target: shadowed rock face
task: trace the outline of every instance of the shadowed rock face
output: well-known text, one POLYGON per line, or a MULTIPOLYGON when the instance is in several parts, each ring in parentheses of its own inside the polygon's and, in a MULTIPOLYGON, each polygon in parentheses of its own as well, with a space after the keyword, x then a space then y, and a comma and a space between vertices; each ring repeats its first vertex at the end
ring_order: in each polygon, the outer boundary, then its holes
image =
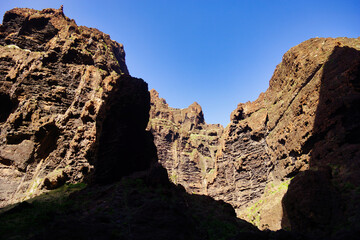
MULTIPOLYGON (((360 46, 358 41, 356 46, 339 43, 334 47, 327 61, 323 66, 319 95, 319 100, 316 110, 314 125, 311 137, 307 143, 307 147, 311 149, 311 155, 309 161, 310 169, 297 175, 291 183, 283 201, 284 208, 289 222, 293 229, 297 231, 310 232, 315 235, 320 231, 326 232, 330 230, 334 232, 339 229, 360 230, 360 206, 359 202, 360 198, 360 168, 360 137, 359 133, 360 125, 360 46)), ((346 231, 341 233, 339 239, 348 237, 346 231)))
MULTIPOLYGON (((313 223, 315 228, 321 228, 319 223, 326 218, 335 219, 340 214, 319 214, 328 211, 333 211, 339 203, 343 209, 359 209, 353 203, 359 196, 357 192, 358 180, 359 152, 359 112, 359 59, 360 40, 343 38, 331 39, 316 38, 307 41, 291 49, 283 56, 283 60, 276 68, 267 91, 261 94, 256 101, 238 105, 231 115, 231 122, 225 129, 217 132, 216 137, 210 138, 211 130, 208 131, 204 122, 198 123, 197 128, 202 130, 202 141, 196 146, 190 136, 200 130, 192 129, 180 134, 181 122, 170 118, 172 111, 189 111, 190 107, 184 110, 174 110, 168 107, 164 100, 159 99, 157 94, 152 94, 152 107, 149 126, 154 134, 160 161, 170 173, 177 172, 172 180, 184 185, 188 192, 193 191, 192 183, 197 183, 197 192, 228 202, 235 208, 239 217, 244 218, 263 229, 268 228, 272 229, 289 228, 304 231, 313 223), (200 161, 189 161, 192 152, 203 152, 203 149, 212 149, 213 155, 208 154, 206 161, 211 167, 203 172, 184 169, 180 166, 192 164, 192 169, 202 169, 204 163, 200 161), (330 198, 334 205, 311 211, 323 201, 330 198), (298 180, 309 168, 313 172, 308 179, 298 180), (352 190, 344 194, 337 194, 346 183, 352 190), (283 202, 282 200, 291 180, 295 176, 294 183, 291 182, 289 192, 283 202), (312 200, 297 201, 301 197, 312 200), (174 156, 174 149, 179 153, 174 156), (339 183, 340 188, 333 187, 339 183)), ((350 217, 356 210, 340 210, 350 217)), ((322 226, 331 226, 325 220, 322 226)), ((202 113, 198 112, 199 118, 203 119, 202 113)), ((200 157, 206 156, 205 152, 200 157)))
MULTIPOLYGON (((187 194, 182 187, 170 184, 166 170, 157 164, 153 164, 157 158, 152 136, 145 128, 149 120, 150 98, 146 82, 129 76, 124 61, 124 53, 122 47, 98 30, 79 26, 64 16, 62 10, 46 9, 42 11, 27 9, 15 9, 6 13, 3 24, 0 28, 0 163, 0 207, 39 195, 33 199, 0 209, 0 232, 5 239, 70 239, 75 237, 81 239, 219 239, 240 235, 251 236, 254 240, 259 236, 269 240, 268 233, 261 233, 250 224, 235 217, 235 213, 229 204, 208 197, 187 194), (85 188, 83 182, 86 178, 94 183, 85 188), (65 183, 79 183, 60 187, 65 183), (73 195, 76 188, 83 190, 73 195), (42 194, 45 189, 56 189, 42 194)), ((202 109, 195 103, 185 114, 184 122, 188 130, 194 130, 204 120, 197 115, 202 109)), ((175 120, 183 118, 175 114, 175 120)))
POLYGON ((144 130, 148 121, 149 95, 146 84, 143 80, 130 77, 125 62, 123 46, 111 40, 109 36, 95 29, 79 26, 63 14, 62 10, 46 9, 39 11, 31 9, 14 9, 5 13, 3 23, 0 27, 0 190, 0 207, 38 194, 44 189, 54 189, 67 182, 79 182, 94 172, 92 179, 103 182, 111 182, 135 170, 141 170, 149 167, 154 151, 151 137, 144 130), (151 151, 134 151, 138 147, 151 151), (97 170, 93 171, 95 165, 97 170))

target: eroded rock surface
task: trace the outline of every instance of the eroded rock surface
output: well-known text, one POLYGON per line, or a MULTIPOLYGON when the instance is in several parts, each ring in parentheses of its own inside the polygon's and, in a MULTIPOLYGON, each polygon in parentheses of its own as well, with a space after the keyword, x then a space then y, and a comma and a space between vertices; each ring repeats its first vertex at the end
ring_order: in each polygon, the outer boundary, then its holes
MULTIPOLYGON (((194 191, 192 184, 197 183, 196 193, 206 194, 229 203, 235 208, 238 215, 263 229, 292 228, 299 231, 311 231, 310 225, 334 227, 342 221, 354 225, 358 216, 356 212, 359 195, 356 191, 359 185, 359 114, 359 61, 360 39, 339 38, 335 39, 314 38, 291 49, 283 56, 283 60, 276 68, 266 92, 261 94, 256 101, 238 105, 231 115, 231 123, 223 130, 219 130, 213 135, 203 122, 193 123, 193 127, 182 134, 178 133, 186 120, 175 120, 172 113, 189 111, 190 107, 184 110, 174 110, 168 107, 165 100, 159 99, 156 93, 152 93, 152 108, 150 116, 150 123, 161 162, 174 177, 173 181, 184 185, 188 192, 194 191), (202 140, 196 145, 190 136, 201 130, 202 140), (316 206, 322 205, 321 200, 327 199, 333 203, 316 212, 316 206), (206 155, 206 161, 191 161, 200 151, 202 159, 206 155), (334 212, 330 216, 315 214, 324 211, 334 212), (309 171, 309 179, 297 180, 309 171), (335 213, 338 206, 348 210, 341 210, 344 214, 335 213), (179 166, 191 164, 192 169, 183 169, 179 166), (316 189, 325 189, 326 194, 318 193, 316 189), (296 201, 300 197, 313 199, 312 200, 296 201), (313 187, 307 186, 313 182, 318 182, 313 187), (330 218, 329 222, 320 223, 326 218, 330 218), (201 149, 210 149, 210 155, 201 149), (209 164, 204 168, 204 162, 209 164), (288 192, 283 202, 284 194, 288 192), (342 220, 338 218, 341 214, 342 220)), ((204 119, 202 111, 193 111, 199 115, 191 119, 204 119)), ((323 232, 329 230, 321 227, 323 232)))
POLYGON ((160 98, 155 89, 150 90, 151 101, 150 120, 147 129, 153 133, 160 163, 167 169, 169 176, 174 183, 183 185, 189 193, 206 193, 208 184, 214 180, 216 166, 215 159, 220 137, 223 131, 223 126, 216 124, 206 124, 204 118, 202 110, 199 104, 195 102, 185 109, 170 108, 164 99, 160 98))
POLYGON ((66 17, 62 10, 46 9, 39 11, 31 9, 13 9, 5 14, 0 30, 0 192, 0 206, 19 201, 38 194, 44 189, 54 189, 67 182, 78 182, 91 175, 99 182, 110 182, 137 169, 140 170, 148 167, 153 156, 145 151, 133 151, 137 147, 151 150, 151 138, 144 130, 148 121, 149 95, 146 84, 143 80, 132 78, 129 74, 125 62, 125 54, 122 45, 111 40, 109 36, 95 29, 76 25, 75 21, 66 17))

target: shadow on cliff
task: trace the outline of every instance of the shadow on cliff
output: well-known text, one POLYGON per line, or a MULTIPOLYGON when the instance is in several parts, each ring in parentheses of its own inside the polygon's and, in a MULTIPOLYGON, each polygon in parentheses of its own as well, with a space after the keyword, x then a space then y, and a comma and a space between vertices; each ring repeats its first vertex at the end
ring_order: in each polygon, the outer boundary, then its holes
POLYGON ((358 237, 360 227, 360 123, 360 52, 353 48, 336 46, 323 67, 323 75, 321 79, 320 93, 312 136, 303 147, 303 151, 311 150, 310 169, 300 173, 292 180, 287 192, 282 201, 284 212, 282 224, 283 228, 289 228, 293 231, 306 233, 316 238, 330 236, 334 239, 350 239, 358 237))
POLYGON ((68 185, 40 196, 31 201, 22 203, 0 215, 0 230, 1 234, 0 239, 148 239, 264 239, 280 235, 282 233, 261 232, 249 223, 236 218, 235 210, 230 205, 220 201, 216 201, 210 197, 206 196, 188 194, 182 186, 176 186, 169 182, 166 170, 158 165, 154 165, 149 171, 137 172, 129 176, 124 176, 121 180, 110 184, 90 185, 86 187, 82 184, 68 185))
POLYGON ((97 143, 94 148, 94 152, 93 156, 89 156, 89 159, 93 159, 93 163, 95 167, 94 175, 91 181, 103 184, 112 183, 136 171, 142 171, 148 169, 157 159, 156 147, 153 142, 153 135, 149 132, 145 131, 149 118, 150 102, 150 98, 146 83, 142 79, 134 78, 128 75, 121 75, 110 94, 100 110, 97 119, 97 143))
POLYGON ((166 169, 157 163, 157 153, 151 133, 145 130, 149 117, 149 94, 147 90, 147 84, 142 80, 123 75, 116 84, 100 110, 96 122, 97 138, 96 143, 88 158, 95 167, 94 173, 87 178, 88 186, 84 183, 68 184, 39 196, 6 209, 2 209, 0 216, 0 239, 183 239, 228 239, 234 237, 238 239, 266 239, 278 233, 264 233, 245 221, 236 218, 235 210, 228 204, 221 201, 215 201, 212 197, 188 194, 183 187, 170 183, 166 169))

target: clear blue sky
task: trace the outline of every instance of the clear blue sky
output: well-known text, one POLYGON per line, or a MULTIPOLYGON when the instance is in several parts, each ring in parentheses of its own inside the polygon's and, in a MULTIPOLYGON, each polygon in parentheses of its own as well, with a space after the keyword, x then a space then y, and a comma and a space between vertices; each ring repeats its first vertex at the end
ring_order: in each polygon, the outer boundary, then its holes
POLYGON ((201 105, 208 123, 228 124, 230 114, 236 107, 238 103, 255 100, 261 92, 265 91, 276 65, 281 62, 282 55, 290 48, 310 38, 317 37, 360 37, 360 0, 325 1, 265 0, 180 0, 126 0, 111 1, 75 0, 2 0, 0 4, 0 14, 3 15, 5 11, 15 7, 26 7, 40 9, 51 7, 58 9, 62 3, 67 16, 76 20, 77 24, 96 28, 110 35, 112 39, 124 44, 126 53, 126 61, 131 75, 144 79, 149 85, 149 89, 155 88, 167 101, 171 107, 183 108, 196 101, 201 105))

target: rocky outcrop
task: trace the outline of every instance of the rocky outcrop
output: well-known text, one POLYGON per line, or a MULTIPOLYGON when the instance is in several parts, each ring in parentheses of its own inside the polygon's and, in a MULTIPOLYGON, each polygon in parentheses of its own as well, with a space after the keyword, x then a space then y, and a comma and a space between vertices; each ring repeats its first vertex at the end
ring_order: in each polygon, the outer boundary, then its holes
POLYGON ((360 39, 338 39, 327 41, 333 44, 326 62, 322 65, 318 103, 316 109, 311 135, 305 144, 306 150, 310 149, 309 165, 310 169, 297 175, 291 183, 282 203, 290 225, 296 231, 310 232, 317 236, 318 232, 337 231, 341 228, 338 238, 343 239, 349 238, 349 231, 359 231, 360 209, 360 174, 360 137, 359 133, 360 125, 360 73, 360 39))
MULTIPOLYGON (((169 117, 171 112, 164 100, 159 100, 156 94, 152 94, 152 112, 150 122, 158 150, 161 163, 171 172, 173 168, 186 160, 186 152, 201 152, 200 148, 213 149, 207 161, 211 163, 211 177, 198 171, 192 171, 185 177, 199 183, 198 193, 206 194, 229 203, 235 208, 238 216, 252 222, 262 229, 271 229, 290 228, 300 231, 311 231, 310 226, 326 231, 323 226, 334 228, 342 222, 350 222, 355 226, 357 204, 359 195, 357 191, 358 182, 359 150, 359 108, 359 61, 360 39, 339 38, 335 39, 316 38, 307 41, 289 50, 284 56, 282 61, 276 68, 267 91, 261 94, 256 101, 238 105, 231 115, 231 123, 222 131, 217 131, 216 139, 204 138, 200 145, 194 145, 191 138, 173 137, 166 138, 167 134, 177 131, 169 128, 175 122, 169 117), (182 149, 174 158, 172 153, 180 138, 182 149), (327 199, 332 202, 326 207, 321 202, 327 199), (344 210, 340 210, 344 215, 335 212, 340 205, 344 210), (304 201, 296 200, 303 195, 304 201), (308 172, 309 178, 304 177, 308 172)), ((184 182, 186 170, 181 173, 181 168, 177 168, 176 180, 179 184, 184 182)), ((192 161, 193 169, 201 169, 201 162, 192 161)), ((203 137, 211 135, 200 123, 203 137)), ((186 180, 184 185, 188 192, 194 191, 186 180)), ((174 129, 181 129, 180 120, 174 129)), ((194 129, 189 129, 187 134, 193 134, 194 129)))
POLYGON ((75 21, 66 17, 62 10, 46 9, 39 11, 31 9, 14 9, 5 13, 3 23, 0 27, 0 189, 0 206, 26 199, 38 194, 44 190, 57 188, 66 182, 79 182, 87 178, 100 182, 111 182, 134 171, 148 168, 155 153, 151 143, 152 139, 144 130, 148 121, 149 95, 146 84, 143 80, 130 77, 125 62, 125 54, 122 45, 111 40, 109 36, 95 29, 75 25, 75 21), (149 149, 140 152, 133 149, 138 148, 149 149))
MULTIPOLYGON (((149 120, 150 98, 146 82, 129 76, 124 61, 125 55, 121 46, 96 29, 77 26, 74 21, 65 17, 62 10, 47 9, 40 11, 29 9, 15 9, 6 13, 0 31, 0 196, 0 230, 2 238, 11 239, 134 239, 218 239, 242 236, 254 238, 273 239, 286 233, 262 233, 250 224, 237 218, 231 206, 221 201, 216 201, 209 197, 187 194, 181 186, 175 186, 169 182, 166 170, 157 164, 153 164, 157 158, 152 136, 145 128, 149 120), (84 180, 93 183, 86 186, 84 180), (21 201, 19 204, 9 205, 21 201)), ((184 131, 200 130, 198 126, 203 124, 203 118, 197 118, 201 110, 195 103, 188 111, 174 112, 173 118, 185 124, 184 131)))
POLYGON ((155 89, 150 90, 151 100, 150 120, 147 129, 153 133, 158 155, 159 161, 167 170, 169 176, 174 183, 183 185, 189 193, 207 193, 207 187, 209 183, 213 182, 215 174, 215 158, 219 143, 220 136, 222 135, 223 127, 217 124, 206 124, 204 118, 202 110, 199 104, 195 102, 185 109, 170 108, 164 99, 160 98, 155 89))

